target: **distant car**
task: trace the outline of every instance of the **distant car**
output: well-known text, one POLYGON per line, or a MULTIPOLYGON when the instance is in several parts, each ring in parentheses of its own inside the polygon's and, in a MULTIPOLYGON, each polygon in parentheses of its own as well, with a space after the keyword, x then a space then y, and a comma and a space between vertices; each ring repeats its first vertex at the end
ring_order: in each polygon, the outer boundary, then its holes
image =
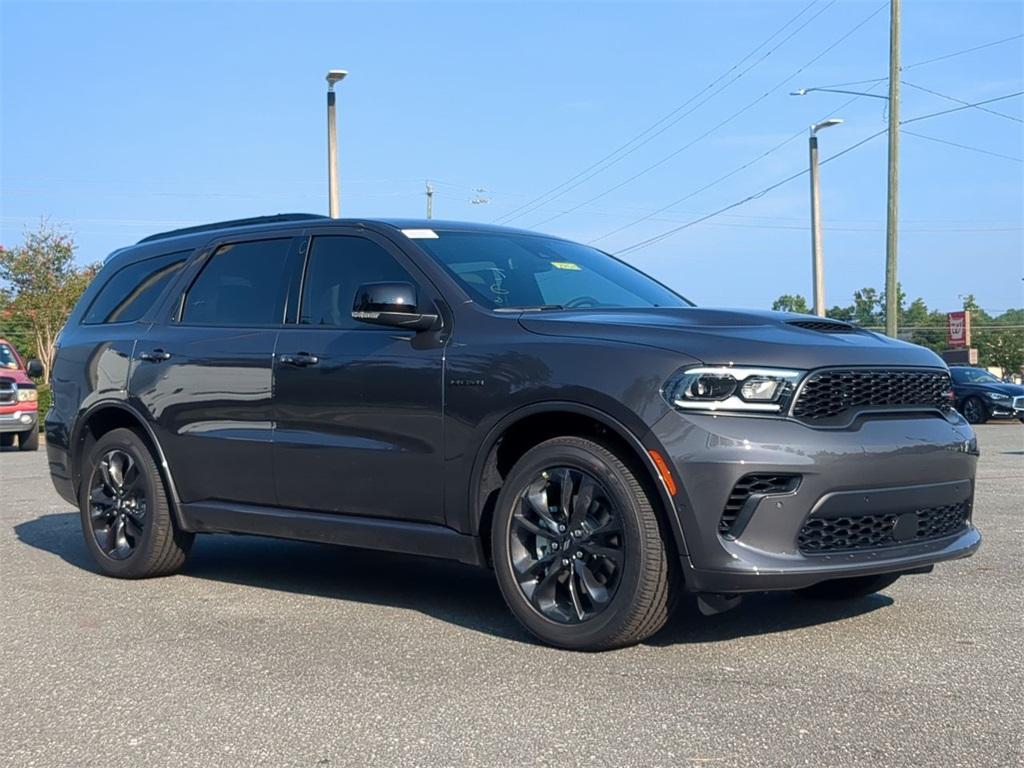
POLYGON ((25 364, 12 343, 0 338, 0 447, 12 447, 16 438, 21 451, 33 451, 39 448, 39 424, 37 407, 38 393, 31 377, 40 377, 44 371, 39 360, 31 359, 25 364))
POLYGON ((1016 418, 1024 422, 1024 386, 1005 382, 986 370, 968 366, 950 366, 957 410, 972 424, 982 424, 993 418, 1016 418))

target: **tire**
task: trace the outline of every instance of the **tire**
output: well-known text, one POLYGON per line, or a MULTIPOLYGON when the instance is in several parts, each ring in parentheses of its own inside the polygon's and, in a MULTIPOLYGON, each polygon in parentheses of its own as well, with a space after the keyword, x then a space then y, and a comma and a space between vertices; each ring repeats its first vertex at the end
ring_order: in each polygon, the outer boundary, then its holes
POLYGON ((497 498, 491 532, 492 552, 498 584, 511 611, 530 633, 548 645, 575 650, 599 651, 638 643, 658 631, 668 620, 679 580, 651 501, 636 474, 618 455, 594 441, 575 437, 559 437, 540 444, 523 455, 510 472, 497 498))
POLYGON ((825 581, 797 591, 800 596, 811 599, 837 601, 864 597, 882 590, 896 582, 901 574, 897 573, 840 579, 825 581))
POLYGON ((18 442, 20 451, 37 451, 39 447, 39 432, 38 428, 34 427, 32 429, 19 433, 18 442))
POLYGON ((0 433, 0 448, 5 448, 10 447, 14 445, 15 437, 15 433, 0 433))
POLYGON ((984 424, 989 418, 987 410, 984 403, 980 398, 972 396, 967 398, 964 402, 962 412, 964 417, 970 424, 977 425, 984 424))
POLYGON ((148 446, 135 431, 121 428, 105 433, 91 449, 83 467, 79 503, 83 534, 87 548, 101 571, 110 576, 133 579, 170 575, 183 567, 194 536, 179 530, 174 520, 163 480, 148 446))

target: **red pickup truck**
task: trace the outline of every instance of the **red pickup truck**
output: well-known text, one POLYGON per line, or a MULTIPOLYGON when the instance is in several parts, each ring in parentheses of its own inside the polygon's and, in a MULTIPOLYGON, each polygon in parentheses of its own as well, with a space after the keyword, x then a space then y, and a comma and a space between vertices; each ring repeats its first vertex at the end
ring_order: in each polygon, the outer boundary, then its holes
POLYGON ((37 389, 31 377, 40 377, 44 372, 40 361, 33 359, 24 362, 12 344, 0 337, 0 447, 13 446, 16 437, 20 450, 33 451, 38 449, 39 439, 38 396, 37 389))

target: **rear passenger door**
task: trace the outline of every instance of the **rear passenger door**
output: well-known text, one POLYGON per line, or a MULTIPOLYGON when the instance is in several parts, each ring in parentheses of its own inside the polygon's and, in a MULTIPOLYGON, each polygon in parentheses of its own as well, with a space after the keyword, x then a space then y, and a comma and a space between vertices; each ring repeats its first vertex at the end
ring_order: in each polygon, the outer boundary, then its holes
POLYGON ((297 509, 438 523, 443 522, 442 385, 443 335, 375 326, 352 320, 351 311, 357 286, 372 282, 406 282, 416 286, 418 306, 430 306, 440 296, 401 251, 384 237, 358 230, 339 234, 336 228, 329 234, 313 235, 309 244, 297 323, 281 330, 275 358, 275 474, 280 505, 297 509))
POLYGON ((130 389, 133 400, 150 418, 168 461, 183 502, 214 500, 269 505, 276 503, 272 456, 273 423, 272 402, 273 357, 278 334, 284 323, 288 293, 298 287, 297 238, 276 235, 214 243, 191 269, 167 321, 156 323, 136 346, 130 389))

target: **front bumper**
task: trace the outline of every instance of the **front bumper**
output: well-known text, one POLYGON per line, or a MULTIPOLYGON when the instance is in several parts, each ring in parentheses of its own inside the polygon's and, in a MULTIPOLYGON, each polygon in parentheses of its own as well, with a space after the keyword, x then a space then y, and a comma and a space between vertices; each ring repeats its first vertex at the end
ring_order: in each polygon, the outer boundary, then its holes
POLYGON ((990 418, 1016 418, 1020 419, 1024 418, 1024 397, 1016 397, 1006 401, 993 401, 986 398, 986 403, 990 418))
POLYGON ((38 427, 38 413, 36 409, 30 410, 16 409, 5 412, 0 412, 0 433, 20 432, 24 432, 38 427))
POLYGON ((687 553, 681 558, 688 589, 695 592, 732 593, 796 589, 831 579, 921 569, 938 562, 969 556, 979 547, 981 536, 970 520, 978 450, 972 429, 961 417, 929 415, 862 419, 844 429, 816 429, 786 418, 760 418, 672 412, 663 417, 652 429, 652 436, 670 457, 680 483, 675 502, 687 553), (913 530, 878 546, 811 552, 799 544, 800 533, 809 517, 873 519, 882 527, 919 509, 964 504, 967 522, 946 535, 917 539, 913 530), (744 525, 734 537, 718 530, 731 491, 746 475, 775 473, 800 476, 795 490, 754 499, 744 525))

